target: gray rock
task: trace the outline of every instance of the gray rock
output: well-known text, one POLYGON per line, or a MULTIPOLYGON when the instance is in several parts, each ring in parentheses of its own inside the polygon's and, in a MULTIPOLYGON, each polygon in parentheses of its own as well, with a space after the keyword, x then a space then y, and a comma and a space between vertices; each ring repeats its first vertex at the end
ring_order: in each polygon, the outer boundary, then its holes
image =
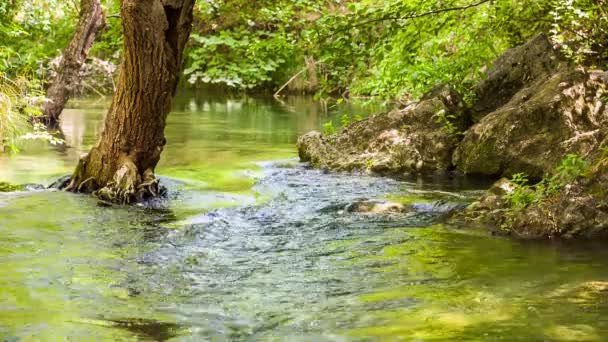
POLYGON ((451 87, 443 85, 435 88, 422 98, 420 102, 410 105, 405 108, 374 116, 352 124, 339 133, 331 136, 325 136, 317 132, 311 132, 301 137, 298 141, 299 159, 310 162, 315 167, 341 171, 363 170, 379 174, 426 173, 449 170, 452 164, 451 156, 459 140, 458 132, 464 130, 469 120, 464 111, 464 107, 460 97, 451 87), (449 116, 454 131, 448 131, 443 120, 449 116))
POLYGON ((608 94, 606 84, 602 81, 603 73, 575 70, 559 72, 546 79, 542 79, 515 94, 509 102, 488 114, 466 132, 462 141, 454 153, 453 161, 458 170, 466 174, 477 174, 501 176, 509 176, 515 173, 524 172, 531 178, 539 179, 554 168, 565 155, 571 153, 577 154, 583 158, 588 156, 598 148, 608 132, 608 109, 602 98, 608 94))

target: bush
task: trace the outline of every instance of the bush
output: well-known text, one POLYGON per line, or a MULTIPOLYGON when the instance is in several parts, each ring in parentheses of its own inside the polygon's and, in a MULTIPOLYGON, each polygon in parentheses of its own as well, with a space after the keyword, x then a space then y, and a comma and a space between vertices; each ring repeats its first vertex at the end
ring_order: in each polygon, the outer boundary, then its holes
POLYGON ((547 197, 555 194, 577 178, 585 175, 590 165, 579 156, 575 154, 568 154, 555 169, 552 175, 547 175, 538 183, 534 185, 530 185, 527 177, 524 173, 518 173, 513 175, 511 181, 515 186, 514 190, 505 197, 513 209, 522 209, 534 203, 539 202, 547 197))
POLYGON ((41 115, 40 108, 45 99, 39 82, 21 77, 13 80, 4 75, 0 74, 0 152, 6 152, 15 153, 19 152, 18 145, 18 141, 21 139, 33 140, 32 139, 47 141, 52 144, 62 144, 63 140, 59 139, 53 134, 47 131, 45 126, 39 123, 30 126, 30 120, 36 121, 36 117, 41 115))

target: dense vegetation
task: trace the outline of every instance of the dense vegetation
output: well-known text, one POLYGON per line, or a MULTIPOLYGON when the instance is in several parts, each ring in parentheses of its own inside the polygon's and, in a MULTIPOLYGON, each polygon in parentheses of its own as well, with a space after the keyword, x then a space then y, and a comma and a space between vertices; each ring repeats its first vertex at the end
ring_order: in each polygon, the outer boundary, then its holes
MULTIPOLYGON (((373 95, 387 98, 410 94, 417 95, 437 83, 450 82, 465 91, 484 67, 506 48, 522 43, 527 38, 541 31, 551 34, 553 41, 579 62, 601 66, 608 60, 605 44, 608 36, 604 0, 534 1, 447 0, 443 1, 410 0, 374 1, 330 1, 322 0, 274 1, 207 0, 198 2, 195 10, 196 20, 185 68, 186 80, 192 84, 220 84, 239 89, 276 88, 307 66, 317 74, 307 76, 318 80, 321 94, 373 95)), ((11 76, 24 74, 46 79, 49 63, 65 47, 76 22, 79 10, 77 2, 14 0, 0 4, 0 34, 3 44, 0 54, 0 72, 11 76)), ((105 0, 109 26, 94 49, 93 56, 118 63, 120 59, 121 35, 118 0, 105 0)))
MULTIPOLYGON (((229 1, 200 1, 198 9, 199 24, 193 38, 186 73, 192 83, 220 83, 237 88, 276 87, 301 70, 321 96, 377 96, 383 98, 415 97, 438 83, 449 82, 466 94, 475 80, 494 58, 505 49, 522 43, 531 36, 541 31, 549 33, 556 45, 561 45, 565 53, 582 63, 601 66, 607 62, 605 44, 608 26, 603 11, 603 0, 581 1, 464 1, 460 0, 440 1, 411 0, 375 1, 311 1, 247 2, 229 1)), ((300 85, 294 89, 312 89, 300 85)))
MULTIPOLYGON (((492 60, 505 49, 521 43, 538 32, 547 32, 555 45, 576 62, 595 67, 605 67, 608 60, 608 25, 605 0, 534 1, 530 0, 447 0, 441 1, 409 0, 373 1, 322 0, 272 1, 206 0, 197 2, 195 9, 195 25, 185 57, 184 86, 220 86, 239 91, 277 90, 284 82, 291 81, 283 91, 316 93, 320 98, 375 98, 404 101, 417 97, 436 84, 448 82, 468 98, 472 95, 472 87, 492 60)), ((68 42, 78 18, 78 2, 50 0, 11 0, 0 5, 0 74, 11 80, 19 79, 21 91, 41 94, 51 74, 53 62, 68 42)), ((104 0, 109 25, 94 47, 91 57, 116 64, 120 62, 122 39, 118 0, 104 0)), ((112 82, 90 81, 86 91, 104 92, 112 82)), ((108 73, 92 73, 91 78, 107 78, 108 73)), ((13 89, 3 92, 5 99, 15 93, 13 89)), ((106 70, 115 71, 113 67, 101 66, 106 70)))

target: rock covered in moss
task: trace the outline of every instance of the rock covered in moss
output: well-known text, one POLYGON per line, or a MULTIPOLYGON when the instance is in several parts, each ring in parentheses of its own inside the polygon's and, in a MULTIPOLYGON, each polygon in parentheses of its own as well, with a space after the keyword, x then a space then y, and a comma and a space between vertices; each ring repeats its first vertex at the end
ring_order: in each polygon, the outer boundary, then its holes
POLYGON ((24 187, 20 185, 15 185, 8 183, 4 182, 0 182, 0 192, 11 192, 20 191, 24 190, 24 187))
MULTIPOLYGON (((608 152, 600 151, 592 157, 593 162, 585 174, 573 180, 555 192, 540 198, 524 208, 514 208, 505 196, 511 193, 515 187, 508 179, 504 178, 499 181, 484 195, 465 210, 455 217, 455 220, 488 224, 493 228, 500 228, 504 231, 520 238, 532 239, 553 238, 575 238, 580 237, 591 238, 600 237, 604 238, 608 237, 608 176, 608 152)), ((607 139, 604 144, 608 143, 607 139)))
POLYGON ((32 183, 24 184, 12 184, 4 182, 0 182, 0 192, 12 192, 27 191, 31 191, 44 190, 45 188, 43 185, 39 184, 30 184, 32 183))
POLYGON ((512 225, 512 230, 520 236, 532 238, 547 237, 561 237, 565 238, 582 237, 592 238, 597 237, 608 238, 608 186, 608 156, 602 154, 593 164, 585 177, 580 177, 567 185, 557 193, 529 206, 515 215, 512 225))
POLYGON ((515 94, 540 80, 547 79, 557 71, 567 69, 567 63, 554 48, 545 34, 540 34, 522 45, 507 50, 494 62, 493 67, 487 74, 486 78, 478 83, 475 91, 477 99, 472 109, 472 118, 476 122, 498 108, 508 103, 515 94))
POLYGON ((317 132, 311 132, 301 137, 297 142, 300 160, 311 162, 312 166, 334 170, 367 170, 381 174, 426 173, 451 169, 451 156, 459 140, 458 133, 466 128, 468 118, 464 113, 464 106, 458 93, 449 86, 438 86, 423 97, 420 102, 410 105, 403 109, 395 110, 385 114, 376 115, 364 120, 353 123, 338 134, 325 136, 317 132))
POLYGON ((553 169, 566 154, 573 153, 584 157, 588 156, 595 150, 606 135, 608 124, 608 110, 605 102, 608 86, 605 80, 608 74, 600 71, 591 71, 575 70, 559 72, 546 79, 541 79, 516 93, 509 102, 488 114, 466 132, 462 141, 454 153, 454 163, 459 170, 466 174, 476 174, 508 176, 524 171, 529 177, 538 179, 553 169))
POLYGON ((412 208, 399 203, 381 200, 361 200, 348 204, 345 208, 345 212, 356 213, 369 213, 373 214, 392 213, 403 213, 407 212, 412 211, 412 208))

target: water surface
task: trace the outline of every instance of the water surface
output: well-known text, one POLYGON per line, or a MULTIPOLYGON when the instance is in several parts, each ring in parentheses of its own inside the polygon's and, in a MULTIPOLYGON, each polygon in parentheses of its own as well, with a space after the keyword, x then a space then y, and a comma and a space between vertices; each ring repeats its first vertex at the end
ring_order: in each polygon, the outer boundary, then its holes
MULTIPOLYGON (((294 145, 298 136, 346 113, 364 115, 371 110, 354 106, 328 109, 308 98, 288 98, 282 103, 269 99, 182 94, 177 100, 167 128, 167 146, 157 171, 171 191, 168 209, 101 208, 92 197, 47 191, 0 194, 0 336, 9 341, 103 340, 182 341, 223 340, 314 341, 602 341, 608 339, 608 252, 602 247, 519 242, 491 236, 480 230, 464 230, 444 225, 443 215, 451 206, 470 202, 484 185, 467 180, 444 178, 427 181, 404 181, 362 175, 328 174, 297 163, 294 145), (345 212, 342 207, 363 198, 390 198, 414 205, 414 211, 398 215, 371 215, 345 212)), ((74 101, 62 117, 67 147, 53 147, 31 141, 23 146, 21 155, 0 157, 0 180, 16 183, 49 183, 56 177, 71 172, 80 154, 88 150, 99 132, 107 100, 74 101)))

